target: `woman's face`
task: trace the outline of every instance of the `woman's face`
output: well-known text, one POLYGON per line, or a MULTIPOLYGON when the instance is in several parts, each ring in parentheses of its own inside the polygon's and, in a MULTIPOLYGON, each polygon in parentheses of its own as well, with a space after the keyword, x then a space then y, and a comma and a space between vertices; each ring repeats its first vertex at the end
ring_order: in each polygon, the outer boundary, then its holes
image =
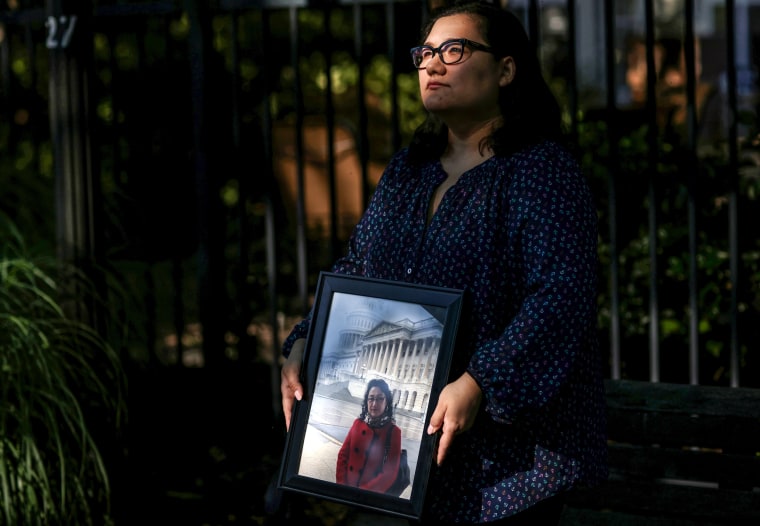
MULTIPOLYGON (((509 57, 496 59, 492 53, 473 49, 467 45, 461 61, 455 64, 447 65, 442 62, 437 53, 425 68, 418 70, 421 97, 423 104, 427 110, 440 116, 451 126, 458 119, 475 122, 488 120, 500 115, 498 101, 500 88, 510 83, 514 75, 515 68, 513 59, 509 57)), ((436 48, 449 39, 464 38, 483 44, 488 44, 481 34, 472 15, 458 14, 443 17, 435 22, 427 38, 425 44, 436 48)))
POLYGON ((372 387, 369 391, 367 400, 368 412, 370 416, 374 418, 382 416, 386 409, 387 400, 382 390, 378 387, 372 387))

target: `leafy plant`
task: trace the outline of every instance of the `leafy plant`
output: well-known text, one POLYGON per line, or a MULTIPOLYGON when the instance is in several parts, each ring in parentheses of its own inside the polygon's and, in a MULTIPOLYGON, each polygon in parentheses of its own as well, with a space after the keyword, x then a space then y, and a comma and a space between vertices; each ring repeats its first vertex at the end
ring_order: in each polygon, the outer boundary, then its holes
POLYGON ((99 333, 78 314, 85 298, 95 297, 93 283, 80 272, 50 257, 28 256, 22 237, 12 223, 0 217, 0 395, 0 524, 108 524, 110 509, 110 489, 107 465, 100 440, 120 427, 123 417, 125 383, 119 355, 99 333))

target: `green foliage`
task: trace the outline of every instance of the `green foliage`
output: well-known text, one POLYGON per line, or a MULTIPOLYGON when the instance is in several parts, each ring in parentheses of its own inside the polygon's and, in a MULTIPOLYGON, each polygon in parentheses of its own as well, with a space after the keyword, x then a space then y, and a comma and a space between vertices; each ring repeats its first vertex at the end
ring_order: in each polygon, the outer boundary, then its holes
POLYGON ((415 130, 425 119, 426 113, 421 103, 420 96, 418 75, 416 71, 411 73, 398 75, 398 81, 399 93, 398 98, 401 132, 405 143, 409 142, 415 130))
POLYGON ((82 298, 91 296, 94 291, 86 277, 51 258, 29 256, 21 236, 12 223, 3 219, 0 229, 2 252, 0 256, 0 503, 0 524, 65 524, 100 525, 109 523, 110 489, 107 467, 98 440, 120 428, 122 419, 124 379, 119 355, 94 329, 74 316, 82 298), (79 296, 70 295, 73 286, 79 296))
MULTIPOLYGON (((616 239, 620 281, 618 290, 623 343, 639 341, 649 333, 651 322, 649 296, 653 269, 657 271, 656 289, 660 336, 672 346, 686 348, 690 339, 691 294, 695 294, 700 344, 706 354, 725 364, 730 340, 732 277, 729 247, 730 201, 741 214, 739 224, 746 230, 758 205, 759 178, 754 175, 760 165, 750 162, 739 174, 735 195, 732 191, 726 152, 718 151, 698 157, 681 143, 680 135, 660 133, 651 146, 646 124, 625 129, 612 149, 609 127, 605 121, 582 117, 578 133, 583 168, 597 196, 601 228, 600 251, 604 284, 609 285, 612 257, 610 242, 614 237, 608 228, 614 212, 617 222, 616 239), (695 222, 694 247, 690 246, 689 216, 693 213, 695 222), (690 185, 699 190, 689 192, 690 185), (696 251, 692 262, 691 248, 696 251), (693 281, 697 290, 690 290, 693 281), (651 252, 654 247, 654 263, 651 252)), ((737 310, 739 315, 756 320, 760 314, 760 277, 757 258, 760 243, 755 236, 738 236, 737 310)), ((604 330, 611 326, 611 288, 603 287, 600 297, 600 325, 604 330)), ((726 368, 715 365, 716 369, 705 373, 714 381, 725 381, 726 368)), ((741 159, 754 159, 752 141, 745 141, 746 148, 740 152, 741 159)), ((739 333, 740 347, 746 352, 752 330, 739 333)))

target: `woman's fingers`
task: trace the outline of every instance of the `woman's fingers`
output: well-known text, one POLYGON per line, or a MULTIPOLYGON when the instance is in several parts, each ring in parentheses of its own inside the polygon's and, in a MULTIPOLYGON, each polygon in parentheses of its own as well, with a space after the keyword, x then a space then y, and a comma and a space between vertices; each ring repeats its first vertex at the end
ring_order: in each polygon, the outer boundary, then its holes
POLYGON ((427 430, 428 434, 441 433, 438 441, 436 453, 436 463, 441 465, 455 436, 471 428, 477 415, 482 397, 482 392, 476 382, 468 373, 464 373, 460 378, 444 387, 432 416, 427 430))
POLYGON ((305 343, 305 340, 299 338, 293 345, 290 353, 281 370, 281 386, 282 406, 285 419, 286 429, 289 430, 292 412, 296 400, 302 400, 303 394, 303 388, 300 381, 300 373, 305 343))

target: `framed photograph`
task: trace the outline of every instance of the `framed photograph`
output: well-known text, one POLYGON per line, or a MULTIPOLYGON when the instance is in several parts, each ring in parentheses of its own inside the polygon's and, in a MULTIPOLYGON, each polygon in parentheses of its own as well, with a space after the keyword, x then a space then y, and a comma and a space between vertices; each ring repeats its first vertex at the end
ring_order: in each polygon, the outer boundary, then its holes
POLYGON ((279 479, 280 488, 405 518, 420 519, 437 438, 425 432, 441 390, 446 385, 463 303, 463 292, 458 290, 323 272, 319 277, 302 370, 305 394, 295 405, 287 438, 279 479))

